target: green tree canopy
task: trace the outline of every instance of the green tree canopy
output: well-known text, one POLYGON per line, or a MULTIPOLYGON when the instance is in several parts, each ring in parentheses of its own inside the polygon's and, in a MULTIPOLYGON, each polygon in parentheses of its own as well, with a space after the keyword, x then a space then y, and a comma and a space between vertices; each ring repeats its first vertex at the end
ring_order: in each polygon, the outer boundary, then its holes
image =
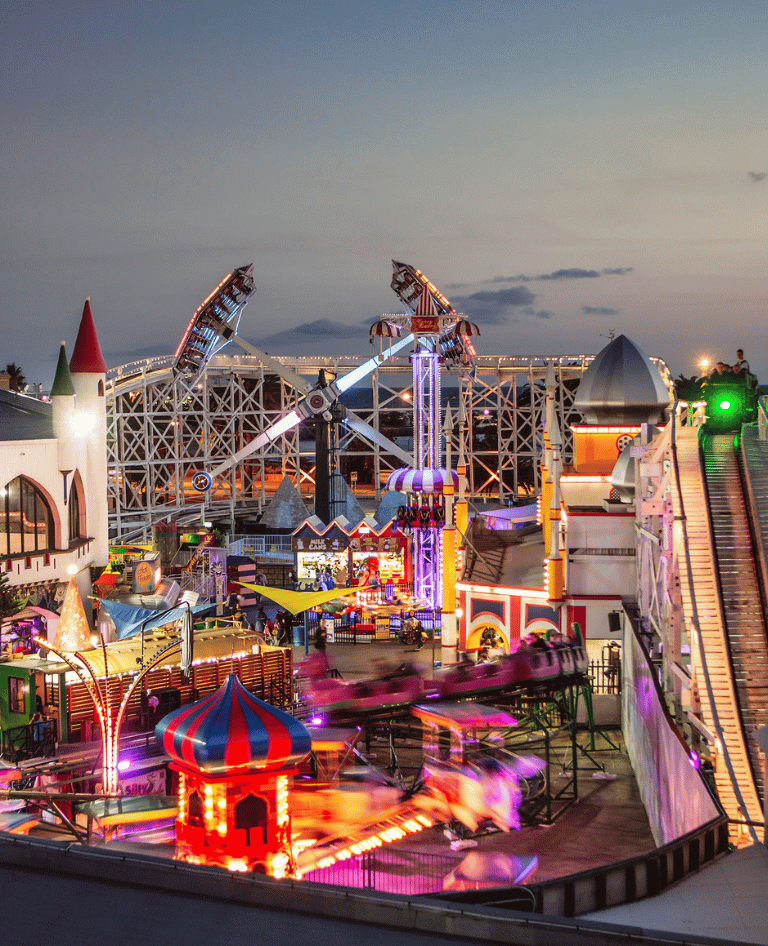
POLYGON ((9 376, 9 382, 11 390, 19 393, 23 393, 27 386, 25 377, 21 368, 12 362, 6 365, 5 370, 9 376))

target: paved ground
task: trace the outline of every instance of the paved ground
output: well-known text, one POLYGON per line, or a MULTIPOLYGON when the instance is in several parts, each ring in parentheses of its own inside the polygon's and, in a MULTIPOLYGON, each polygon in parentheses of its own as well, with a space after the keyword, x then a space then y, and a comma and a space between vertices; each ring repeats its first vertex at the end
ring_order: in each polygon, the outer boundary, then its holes
POLYGON ((653 898, 590 914, 587 919, 651 930, 662 930, 688 936, 696 935, 721 938, 726 941, 768 944, 768 851, 764 845, 755 845, 731 853, 653 898))

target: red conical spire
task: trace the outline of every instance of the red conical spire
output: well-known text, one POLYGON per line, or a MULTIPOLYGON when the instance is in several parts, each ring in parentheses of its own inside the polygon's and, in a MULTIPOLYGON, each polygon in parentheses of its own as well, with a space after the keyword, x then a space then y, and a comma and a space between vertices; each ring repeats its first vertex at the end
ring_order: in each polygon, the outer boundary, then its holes
POLYGON ((89 299, 87 296, 85 303, 77 338, 69 367, 72 373, 91 373, 104 374, 108 371, 102 354, 92 317, 89 299))

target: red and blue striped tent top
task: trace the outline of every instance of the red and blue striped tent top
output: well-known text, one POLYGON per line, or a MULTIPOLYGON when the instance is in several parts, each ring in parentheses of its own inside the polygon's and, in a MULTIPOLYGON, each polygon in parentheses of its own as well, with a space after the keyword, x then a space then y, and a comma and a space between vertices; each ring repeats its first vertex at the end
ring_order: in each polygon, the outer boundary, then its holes
POLYGON ((213 774, 261 769, 275 770, 297 763, 311 751, 311 736, 302 723, 283 711, 260 700, 251 694, 234 674, 230 674, 216 692, 206 698, 172 712, 162 719, 155 728, 155 736, 170 757, 186 767, 213 774))

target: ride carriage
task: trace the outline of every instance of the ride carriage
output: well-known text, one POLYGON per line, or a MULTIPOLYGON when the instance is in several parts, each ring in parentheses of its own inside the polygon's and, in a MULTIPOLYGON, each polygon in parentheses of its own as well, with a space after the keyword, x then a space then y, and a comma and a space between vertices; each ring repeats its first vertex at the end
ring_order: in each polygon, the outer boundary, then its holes
POLYGON ((544 762, 534 756, 522 756, 503 749, 503 734, 518 724, 513 717, 499 709, 475 703, 442 703, 435 705, 415 705, 411 710, 423 725, 424 783, 412 799, 425 813, 448 824, 456 823, 474 834, 486 822, 505 832, 520 827, 519 809, 525 795, 537 790, 534 785, 543 785, 544 762), (501 738, 493 749, 487 737, 493 733, 501 738))

